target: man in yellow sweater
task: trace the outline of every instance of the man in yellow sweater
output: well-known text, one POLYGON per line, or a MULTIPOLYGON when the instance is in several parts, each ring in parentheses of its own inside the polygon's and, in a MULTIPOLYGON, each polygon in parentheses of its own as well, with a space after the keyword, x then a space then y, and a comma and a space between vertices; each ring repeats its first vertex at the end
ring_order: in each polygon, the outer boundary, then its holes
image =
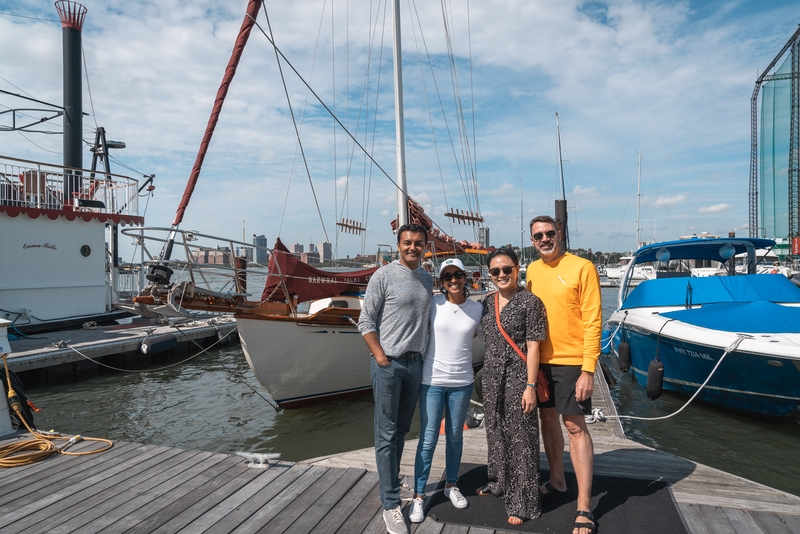
POLYGON ((541 258, 528 266, 526 279, 527 289, 543 300, 548 318, 547 340, 540 343, 540 366, 549 381, 550 399, 540 405, 541 431, 550 470, 550 480, 540 488, 542 500, 546 500, 565 496, 569 494, 564 475, 563 457, 564 443, 559 420, 560 414, 569 437, 571 459, 578 483, 578 499, 573 534, 593 534, 596 528, 591 511, 591 493, 593 470, 593 443, 583 415, 590 413, 594 374, 600 352, 602 316, 599 277, 593 263, 560 249, 560 236, 555 220, 548 216, 537 216, 530 222, 531 240, 541 258))

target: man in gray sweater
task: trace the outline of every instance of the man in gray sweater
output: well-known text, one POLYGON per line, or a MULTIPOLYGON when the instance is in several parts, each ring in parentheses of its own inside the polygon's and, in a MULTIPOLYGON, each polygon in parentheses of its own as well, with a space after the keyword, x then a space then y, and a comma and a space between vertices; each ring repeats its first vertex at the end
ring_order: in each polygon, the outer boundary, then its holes
POLYGON ((376 461, 380 484, 380 496, 384 510, 383 517, 389 534, 406 534, 408 530, 401 508, 399 472, 405 437, 410 428, 420 390, 422 375, 422 358, 427 346, 429 313, 432 295, 432 278, 420 265, 427 243, 427 233, 422 226, 414 224, 400 226, 397 234, 399 259, 377 270, 368 283, 359 320, 359 329, 371 353, 371 377, 375 402, 374 426, 376 461))

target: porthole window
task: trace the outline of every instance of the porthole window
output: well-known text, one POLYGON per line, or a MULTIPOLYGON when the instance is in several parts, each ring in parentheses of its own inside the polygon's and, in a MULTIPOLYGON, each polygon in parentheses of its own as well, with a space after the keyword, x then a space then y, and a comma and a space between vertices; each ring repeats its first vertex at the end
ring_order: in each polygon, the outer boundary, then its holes
POLYGON ((89 257, 91 253, 91 249, 89 245, 84 245, 80 248, 80 252, 83 257, 89 257))

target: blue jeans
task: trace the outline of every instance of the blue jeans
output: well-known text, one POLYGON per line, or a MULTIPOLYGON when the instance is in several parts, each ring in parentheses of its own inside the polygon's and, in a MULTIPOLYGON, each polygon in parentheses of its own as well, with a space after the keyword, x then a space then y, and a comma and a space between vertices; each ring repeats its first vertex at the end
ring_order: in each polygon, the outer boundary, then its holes
POLYGON ((371 357, 371 377, 375 402, 374 425, 376 464, 378 470, 381 502, 385 510, 392 509, 401 506, 399 472, 405 438, 410 428, 415 411, 422 378, 422 357, 418 353, 415 359, 397 358, 390 358, 390 364, 383 368, 379 364, 371 357))
POLYGON ((421 430, 415 460, 415 494, 423 495, 429 476, 432 460, 438 440, 443 410, 445 414, 446 461, 446 483, 453 484, 457 483, 463 448, 463 428, 473 388, 472 384, 460 387, 429 386, 422 384, 420 391, 420 418, 421 430))

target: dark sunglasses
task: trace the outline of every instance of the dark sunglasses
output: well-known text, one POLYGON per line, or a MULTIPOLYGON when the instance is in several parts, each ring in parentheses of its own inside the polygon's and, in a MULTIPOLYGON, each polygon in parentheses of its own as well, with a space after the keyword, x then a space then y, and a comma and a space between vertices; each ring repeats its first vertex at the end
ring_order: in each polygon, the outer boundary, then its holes
POLYGON ((557 232, 556 230, 550 230, 543 233, 541 232, 534 233, 532 236, 534 242, 539 242, 542 240, 545 235, 550 239, 552 239, 556 236, 557 232))
POLYGON ((492 277, 496 277, 500 275, 501 269, 503 274, 508 275, 512 274, 514 267, 512 266, 505 266, 501 268, 495 268, 489 269, 489 272, 492 277))
POLYGON ((466 274, 464 271, 457 271, 455 272, 449 272, 440 276, 441 280, 445 282, 449 282, 454 279, 459 280, 465 278, 466 274))

